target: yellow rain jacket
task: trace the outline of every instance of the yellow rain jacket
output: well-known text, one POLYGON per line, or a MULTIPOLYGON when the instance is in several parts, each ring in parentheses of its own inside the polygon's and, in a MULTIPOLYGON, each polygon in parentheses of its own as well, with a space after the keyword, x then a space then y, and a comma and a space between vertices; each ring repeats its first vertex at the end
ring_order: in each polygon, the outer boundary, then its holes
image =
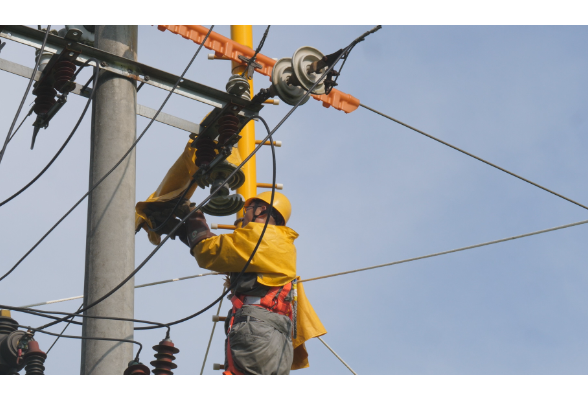
MULTIPOLYGON (((199 170, 195 163, 195 148, 191 147, 193 140, 190 139, 184 149, 180 156, 169 170, 158 188, 146 201, 137 203, 135 209, 135 230, 141 226, 147 231, 149 240, 153 245, 158 245, 161 240, 161 234, 151 231, 147 227, 153 229, 151 222, 147 216, 147 211, 150 203, 167 202, 174 199, 178 199, 182 193, 189 185, 193 175, 199 170)), ((227 161, 235 165, 239 165, 242 161, 237 149, 235 148, 227 159, 227 161)), ((196 189, 197 185, 195 183, 187 192, 185 198, 190 199, 196 189)))
MULTIPOLYGON (((246 272, 255 272, 259 283, 268 286, 282 286, 296 278, 296 249, 293 242, 299 235, 289 227, 272 225, 268 225, 262 241, 246 272)), ((246 227, 236 229, 232 234, 224 234, 203 240, 193 248, 192 253, 195 257, 200 267, 223 273, 240 272, 252 253, 265 224, 261 223, 250 222, 246 227)), ((325 329, 305 295, 303 287, 299 282, 297 290, 297 338, 293 340, 294 356, 291 370, 309 367, 308 356, 304 343, 309 339, 323 335, 327 333, 325 329)))

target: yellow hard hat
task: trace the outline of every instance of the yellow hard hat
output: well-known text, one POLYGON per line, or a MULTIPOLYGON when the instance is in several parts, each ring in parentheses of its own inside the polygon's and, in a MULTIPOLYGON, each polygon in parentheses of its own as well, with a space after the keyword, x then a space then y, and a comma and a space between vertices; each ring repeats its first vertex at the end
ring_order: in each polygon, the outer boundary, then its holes
MULTIPOLYGON (((281 193, 276 191, 274 196, 273 207, 275 210, 279 212, 284 219, 284 223, 286 224, 290 218, 292 209, 291 204, 287 197, 281 193)), ((248 207, 251 202, 255 199, 261 200, 269 204, 271 203, 272 191, 267 191, 250 198, 245 201, 244 207, 248 207)))

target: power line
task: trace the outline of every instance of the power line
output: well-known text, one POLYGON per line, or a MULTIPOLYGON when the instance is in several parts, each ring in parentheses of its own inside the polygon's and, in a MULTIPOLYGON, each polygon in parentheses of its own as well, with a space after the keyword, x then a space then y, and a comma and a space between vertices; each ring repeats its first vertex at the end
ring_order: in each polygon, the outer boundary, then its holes
MULTIPOLYGON (((271 204, 268 213, 270 216, 273 209, 273 204, 276 185, 276 158, 273 137, 272 136, 312 92, 317 85, 327 76, 339 61, 357 42, 362 40, 368 35, 380 29, 377 28, 365 33, 344 49, 336 59, 305 93, 296 104, 271 131, 266 121, 261 116, 256 117, 263 122, 268 134, 243 162, 228 177, 225 182, 237 172, 249 159, 254 156, 269 138, 272 151, 273 169, 271 204)), ((235 280, 219 298, 201 310, 187 317, 167 324, 169 326, 180 324, 198 316, 212 307, 217 303, 236 286, 240 278, 245 272, 258 249, 268 224, 270 218, 267 218, 259 239, 249 259, 235 280)), ((160 244, 158 248, 161 247, 174 232, 180 227, 179 223, 164 240, 160 244)), ((182 221, 183 222, 191 216, 197 210, 195 209, 188 214, 182 221)), ((153 329, 149 327, 143 327, 136 330, 142 330, 153 329)), ((155 254, 156 248, 148 258, 155 254)), ((212 197, 212 193, 205 201, 212 197)), ((220 186, 215 192, 220 189, 220 186)))
MULTIPOLYGON (((32 185, 50 168, 54 161, 58 158, 69 142, 77 130, 83 119, 92 100, 94 96, 95 91, 94 89, 90 96, 87 101, 82 113, 69 136, 68 136, 63 144, 54 156, 49 162, 31 181, 18 191, 4 201, 0 203, 0 207, 4 205, 22 193, 32 185)), ((96 63, 96 67, 94 67, 94 88, 95 90, 98 81, 99 71, 98 64, 98 60, 93 59, 96 63)), ((0 280, 1 281, 5 276, 3 276, 0 280)), ((7 272, 10 273, 11 271, 7 272)))
MULTIPOLYGON (((48 355, 51 349, 55 346, 57 342, 64 334, 67 329, 74 320, 73 317, 68 321, 68 322, 61 332, 60 335, 61 336, 56 337, 56 338, 52 344, 49 348, 46 353, 48 355)), ((78 311, 83 307, 83 303, 78 309, 78 311)))
POLYGON ((37 332, 45 334, 52 336, 74 339, 92 340, 111 341, 124 342, 136 344, 140 347, 136 354, 135 360, 139 361, 139 355, 143 347, 141 343, 137 341, 128 339, 123 339, 100 337, 95 337, 75 336, 59 334, 52 332, 45 331, 38 328, 33 328, 29 326, 21 325, 16 325, 17 327, 24 328, 32 332, 33 334, 37 332))
MULTIPOLYGON (((154 228, 147 228, 151 231, 156 232, 162 231, 160 230, 165 227, 168 221, 173 217, 175 212, 180 205, 183 201, 185 196, 191 187, 196 183, 196 179, 192 179, 192 180, 187 187, 182 193, 175 205, 169 214, 162 223, 158 226, 154 228)), ((256 50, 253 56, 248 61, 246 66, 241 74, 241 78, 247 72, 251 64, 254 62, 257 55, 262 49, 268 34, 271 25, 268 25, 261 40, 260 41, 256 50)), ((240 66, 236 66, 233 70, 238 67, 240 66)))
MULTIPOLYGON (((353 270, 302 280, 299 282, 306 282, 323 279, 358 272, 369 270, 382 267, 404 263, 461 251, 484 246, 508 241, 539 234, 576 226, 588 223, 588 220, 578 222, 559 226, 543 230, 531 232, 526 234, 505 238, 493 241, 442 252, 393 262, 360 269, 353 270)), ((140 285, 134 287, 143 287, 167 283, 194 278, 206 275, 219 274, 217 273, 212 273, 208 274, 204 274, 184 277, 161 281, 140 285)), ((22 307, 25 308, 66 301, 82 298, 83 296, 74 297, 34 304, 22 307)))
POLYGON ((145 134, 159 114, 181 81, 203 46, 203 45, 215 26, 213 24, 207 34, 187 66, 171 90, 162 104, 141 134, 117 163, 87 192, 48 230, 25 254, 7 273, 0 277, 0 282, 4 279, 17 268, 28 255, 33 252, 44 239, 85 199, 91 192, 115 170, 131 152, 145 134))
POLYGON ((50 29, 51 25, 48 25, 42 45, 34 67, 33 72, 30 79, 26 90, 24 94, 16 114, 14 118, 10 128, 8 132, 2 149, 0 152, 0 163, 1 163, 8 143, 11 137, 11 134, 14 127, 18 118, 30 89, 38 68, 40 63, 43 52, 46 44, 50 29))
POLYGON ((256 57, 263 47, 264 44, 268 34, 271 25, 268 25, 252 57, 248 61, 246 66, 241 74, 241 78, 242 77, 248 72, 250 65, 254 62, 256 57))
POLYGON ((576 226, 588 223, 588 220, 578 222, 559 226, 543 230, 533 232, 492 241, 464 247, 432 254, 392 262, 359 269, 321 276, 299 281, 302 282, 306 282, 349 274, 374 269, 414 261, 433 257, 448 254, 485 246, 517 239, 530 236, 576 226))
POLYGON ((34 109, 34 107, 31 107, 30 111, 27 114, 23 119, 17 128, 11 136, 9 137, 8 142, 10 142, 14 137, 21 127, 28 117, 33 113, 34 109))
MULTIPOLYGON (((207 273, 177 278, 160 281, 138 285, 134 286, 135 289, 140 288, 158 285, 166 283, 169 283, 211 275, 218 275, 221 273, 213 272, 211 273, 207 273)), ((48 301, 21 306, 21 308, 28 308, 57 303, 79 299, 81 299, 85 296, 82 295, 77 296, 55 300, 48 301)))
POLYGON ((0 305, 0 308, 21 312, 52 319, 60 319, 50 315, 50 314, 61 315, 65 315, 69 317, 75 318, 77 317, 82 318, 99 319, 108 320, 125 321, 141 323, 153 325, 160 327, 167 327, 167 325, 162 323, 144 320, 129 318, 120 317, 100 316, 84 315, 77 313, 72 313, 56 311, 52 311, 36 310, 25 309, 21 307, 17 307, 5 305, 0 305))
POLYGON ((573 200, 525 178, 488 161, 483 159, 468 152, 433 136, 422 131, 396 119, 360 103, 361 106, 373 112, 393 121, 410 129, 427 137, 445 145, 495 168, 530 184, 550 193, 576 205, 588 210, 588 207, 573 200))
MULTIPOLYGON (((373 32, 373 30, 363 35, 346 48, 323 74, 306 92, 295 105, 270 132, 269 127, 263 118, 258 116, 257 118, 263 122, 268 134, 254 150, 242 162, 234 171, 229 174, 223 183, 197 206, 184 217, 134 271, 118 285, 103 296, 78 312, 84 312, 107 298, 114 293, 134 276, 153 256, 190 216, 202 207, 222 186, 225 183, 235 175, 243 166, 264 144, 269 138, 272 152, 273 168, 273 178, 272 193, 268 213, 271 214, 273 207, 273 203, 275 191, 276 172, 275 149, 272 136, 298 107, 326 75, 333 69, 336 64, 352 45, 355 45, 358 40, 373 32)), ((260 235, 260 237, 250 257, 241 271, 229 288, 216 300, 201 310, 189 316, 176 321, 165 324, 166 326, 170 326, 187 321, 201 314, 218 302, 233 288, 246 270, 261 243, 269 222, 268 218, 260 235)), ((62 320, 47 324, 40 328, 45 328, 68 319, 64 317, 62 320)), ((135 330, 142 330, 153 329, 153 327, 140 327, 135 330)), ((206 38, 200 46, 205 42, 206 38)))

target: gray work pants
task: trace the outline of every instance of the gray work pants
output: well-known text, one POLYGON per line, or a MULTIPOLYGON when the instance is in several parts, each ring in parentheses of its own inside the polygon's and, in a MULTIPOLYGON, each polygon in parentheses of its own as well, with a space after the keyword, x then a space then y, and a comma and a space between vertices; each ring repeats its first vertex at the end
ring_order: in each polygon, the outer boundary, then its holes
MULTIPOLYGON (((244 321, 234 323, 227 336, 234 364, 240 372, 249 375, 288 375, 293 361, 293 349, 291 337, 292 323, 288 317, 274 313, 260 307, 249 305, 245 305, 235 313, 235 320, 244 321)), ((227 341, 225 341, 225 349, 227 349, 227 341)), ((225 331, 229 328, 227 322, 225 331)), ((226 359, 225 365, 229 365, 226 359)), ((230 320, 230 315, 226 322, 230 320)))

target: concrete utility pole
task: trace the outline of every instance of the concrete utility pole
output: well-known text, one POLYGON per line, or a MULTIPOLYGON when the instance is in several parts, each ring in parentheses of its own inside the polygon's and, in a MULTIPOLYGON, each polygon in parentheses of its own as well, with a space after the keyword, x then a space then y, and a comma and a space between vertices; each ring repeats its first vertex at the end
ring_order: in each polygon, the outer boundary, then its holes
MULTIPOLYGON (((135 180, 135 151, 133 151, 117 169, 94 190, 89 197, 84 294, 84 305, 92 303, 112 289, 133 271, 135 246, 134 230, 135 180)), ((102 70, 93 104, 90 167, 90 187, 108 172, 131 146, 136 137, 136 85, 134 81, 102 70)), ((122 374, 133 356, 133 344, 107 341, 82 340, 81 374, 88 375, 122 374)), ((137 61, 138 26, 96 26, 95 37, 95 46, 99 49, 137 61)), ((107 299, 88 311, 86 315, 112 316, 134 318, 134 278, 107 299)), ((133 323, 98 319, 83 319, 83 336, 90 337, 133 338, 133 323)))

